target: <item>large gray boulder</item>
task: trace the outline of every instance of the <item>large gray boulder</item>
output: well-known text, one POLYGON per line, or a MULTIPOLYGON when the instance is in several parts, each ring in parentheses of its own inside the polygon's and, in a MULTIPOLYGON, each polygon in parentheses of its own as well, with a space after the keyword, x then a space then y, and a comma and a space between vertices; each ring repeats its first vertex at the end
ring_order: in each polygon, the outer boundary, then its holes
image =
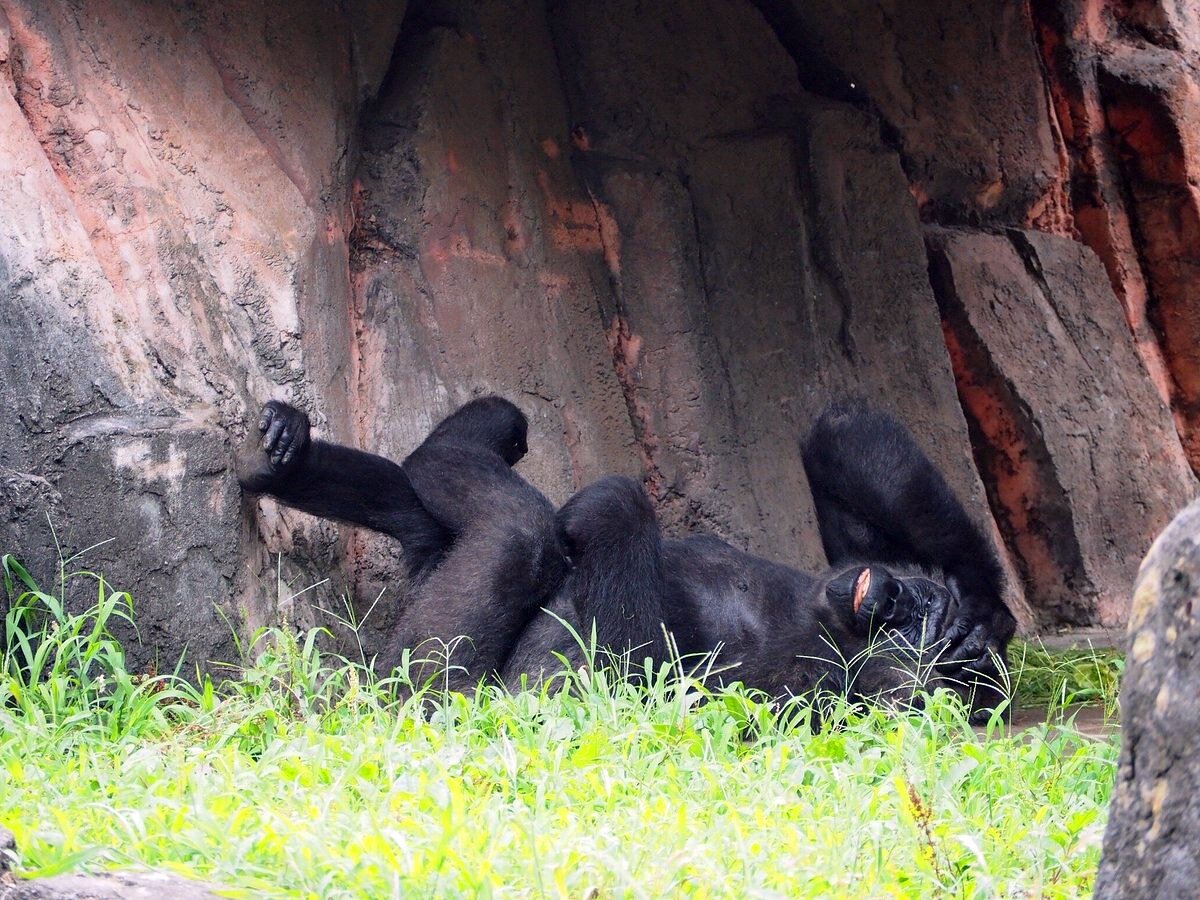
POLYGON ((167 873, 151 871, 124 871, 94 875, 72 874, 6 884, 0 880, 0 900, 161 900, 166 897, 175 900, 216 900, 220 895, 211 886, 167 873))
POLYGON ((1200 503, 1198 499, 1180 513, 1151 547, 1137 579, 1130 619, 1128 666, 1122 685, 1122 749, 1095 896, 1102 898, 1178 897, 1195 896, 1200 885, 1200 763, 1195 750, 1200 727, 1200 576, 1200 503))

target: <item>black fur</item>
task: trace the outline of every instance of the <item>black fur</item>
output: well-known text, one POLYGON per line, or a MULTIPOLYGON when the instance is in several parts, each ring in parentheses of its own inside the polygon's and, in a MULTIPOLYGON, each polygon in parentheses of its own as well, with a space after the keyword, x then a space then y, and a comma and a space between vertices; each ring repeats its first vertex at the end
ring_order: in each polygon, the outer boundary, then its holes
POLYGON ((892 417, 859 401, 831 404, 817 420, 803 448, 803 460, 817 512, 820 533, 829 564, 833 567, 855 561, 870 561, 915 569, 942 582, 956 601, 939 653, 945 667, 959 667, 979 675, 983 683, 996 681, 1017 622, 1003 601, 1003 572, 991 542, 967 514, 939 472, 917 446, 910 432, 892 417))
POLYGON ((627 478, 611 476, 599 480, 572 497, 558 513, 557 523, 575 566, 565 588, 579 622, 595 623, 596 645, 618 654, 631 654, 633 662, 647 657, 658 661, 666 657, 663 602, 665 595, 660 533, 654 510, 641 486, 627 478))
POLYGON ((435 565, 450 545, 454 534, 430 514, 418 500, 406 473, 398 464, 374 454, 310 438, 310 423, 307 414, 281 401, 270 401, 263 407, 258 424, 259 436, 237 456, 237 472, 242 488, 251 493, 265 493, 309 514, 371 528, 401 541, 411 578, 435 565))
MULTIPOLYGON (((378 529, 402 540, 416 583, 391 645, 390 666, 405 649, 467 637, 452 652, 450 686, 461 690, 498 673, 511 685, 559 669, 558 655, 577 665, 583 659, 577 644, 560 620, 587 638, 593 630, 600 648, 656 664, 669 659, 668 632, 684 660, 715 652, 721 680, 740 681, 778 697, 806 694, 820 688, 901 702, 956 675, 961 663, 928 664, 963 613, 983 608, 1003 624, 999 565, 986 541, 905 430, 892 419, 862 406, 833 406, 817 422, 803 452, 831 568, 819 577, 753 556, 709 535, 664 540, 642 486, 626 478, 607 477, 578 492, 556 515, 544 497, 509 468, 526 452, 526 422, 515 406, 497 397, 470 402, 440 424, 400 466, 366 453, 309 439, 307 418, 289 406, 269 403, 259 428, 267 436, 241 478, 247 490, 265 492, 309 512, 378 529)), ((1001 653, 1012 630, 991 629, 988 639, 1001 653)))
POLYGON ((413 595, 406 604, 384 661, 390 667, 397 664, 403 649, 413 649, 415 658, 443 657, 417 673, 437 671, 450 662, 450 687, 461 690, 500 670, 525 624, 564 580, 568 564, 557 534, 552 505, 510 469, 526 452, 527 423, 522 413, 508 401, 490 396, 470 402, 443 421, 401 465, 362 451, 310 439, 307 415, 275 400, 265 406, 259 424, 262 442, 239 456, 239 480, 246 491, 270 494, 285 503, 312 514, 371 528, 399 538, 407 556, 413 595))
MULTIPOLYGON (((525 454, 526 421, 515 405, 491 396, 468 404, 440 424, 402 464, 421 506, 455 537, 439 562, 421 578, 403 612, 383 663, 394 666, 404 648, 416 649, 426 656, 451 647, 449 687, 462 691, 500 672, 524 628, 541 607, 553 597, 567 576, 569 563, 555 524, 555 510, 545 497, 509 468, 525 454)), ((442 668, 437 661, 423 672, 442 668)))

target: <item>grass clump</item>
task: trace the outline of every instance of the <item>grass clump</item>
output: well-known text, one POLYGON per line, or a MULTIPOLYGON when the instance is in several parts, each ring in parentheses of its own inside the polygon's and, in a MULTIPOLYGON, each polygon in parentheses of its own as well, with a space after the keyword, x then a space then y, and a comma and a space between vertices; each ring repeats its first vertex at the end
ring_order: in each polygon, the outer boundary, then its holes
POLYGON ((1095 704, 1101 706, 1108 717, 1116 716, 1119 683, 1124 671, 1124 655, 1113 649, 1082 648, 1050 651, 1039 642, 1016 641, 1010 649, 1011 664, 1016 675, 1015 691, 1018 702, 1028 706, 1058 709, 1081 704, 1095 704))
POLYGON ((367 666, 322 653, 316 632, 263 631, 248 650, 245 669, 225 683, 130 675, 108 624, 131 613, 128 598, 91 574, 62 575, 93 580, 97 603, 81 615, 65 613, 62 595, 45 595, 9 556, 2 561, 10 599, 0 672, 0 823, 16 834, 23 876, 87 867, 155 866, 226 885, 233 896, 599 895, 973 896, 1086 894, 1092 884, 1116 756, 1115 738, 1090 739, 1066 727, 1044 725, 1016 735, 976 733, 953 697, 936 695, 922 713, 900 716, 825 703, 818 726, 809 707, 773 708, 754 693, 655 674, 640 686, 612 680, 604 671, 564 673, 568 689, 509 693, 488 688, 475 697, 410 690, 402 679, 377 679, 367 666))

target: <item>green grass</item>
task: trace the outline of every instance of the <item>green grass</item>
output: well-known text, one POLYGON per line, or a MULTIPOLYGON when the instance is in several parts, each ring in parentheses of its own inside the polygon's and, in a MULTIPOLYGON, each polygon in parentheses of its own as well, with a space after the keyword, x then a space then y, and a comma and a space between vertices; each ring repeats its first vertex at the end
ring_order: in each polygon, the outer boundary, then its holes
POLYGON ((1058 709, 1080 704, 1093 704, 1101 706, 1107 716, 1116 718, 1118 687, 1124 668, 1124 655, 1116 651, 1107 649, 1081 649, 1050 651, 1038 642, 1016 641, 1010 649, 1010 655, 1015 674, 1015 689, 1018 705, 1058 709))
MULTIPOLYGON (((552 895, 905 896, 1086 895, 1094 877, 1116 757, 1115 737, 1094 740, 1061 725, 1036 727, 1016 735, 976 733, 952 698, 937 696, 921 714, 858 713, 828 701, 818 728, 805 707, 778 712, 743 690, 710 690, 693 681, 658 677, 640 688, 576 672, 568 692, 397 697, 396 683, 376 680, 365 667, 320 652, 315 633, 262 632, 246 656, 255 658, 236 680, 192 686, 172 676, 131 676, 108 624, 131 613, 130 600, 91 574, 62 575, 94 583, 97 605, 87 614, 69 615, 57 595, 42 593, 10 556, 2 562, 11 599, 0 663, 0 824, 16 834, 22 875, 139 865, 160 867, 226 885, 233 896, 552 895)), ((1073 668, 1052 655, 1017 672, 1018 685, 1063 699, 1091 686, 1071 683, 1073 668)))

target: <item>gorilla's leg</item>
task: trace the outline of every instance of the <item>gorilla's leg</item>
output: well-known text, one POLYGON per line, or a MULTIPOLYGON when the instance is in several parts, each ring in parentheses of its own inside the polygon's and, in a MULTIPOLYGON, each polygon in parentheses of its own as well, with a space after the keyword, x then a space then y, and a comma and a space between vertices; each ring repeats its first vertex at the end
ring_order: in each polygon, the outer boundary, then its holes
POLYGON ((317 516, 363 526, 398 538, 403 548, 410 576, 414 576, 435 564, 449 547, 454 535, 422 506, 401 466, 371 453, 311 438, 308 415, 278 400, 265 404, 258 424, 259 438, 238 454, 236 461, 239 481, 246 492, 269 494, 289 506, 317 516))
POLYGON ((475 399, 465 404, 438 424, 422 445, 457 445, 489 450, 501 457, 508 466, 514 466, 527 452, 527 419, 517 406, 505 399, 494 395, 475 399))
POLYGON ((463 670, 454 676, 454 687, 463 687, 499 669, 533 611, 561 584, 567 569, 549 502, 510 469, 527 451, 527 422, 515 405, 494 396, 470 402, 441 422, 402 466, 370 453, 310 439, 308 416, 293 407, 273 400, 264 407, 259 423, 260 441, 237 459, 239 479, 246 491, 271 494, 287 504, 313 514, 372 528, 400 539, 416 588, 390 645, 390 663, 395 664, 402 648, 441 643, 459 648, 449 661, 463 670))
MULTIPOLYGON (((510 404, 490 398, 486 406, 469 404, 437 428, 423 444, 407 458, 402 468, 423 508, 455 534, 453 546, 419 585, 402 613, 385 662, 395 665, 404 647, 414 650, 414 658, 448 652, 450 688, 462 691, 499 672, 531 617, 561 586, 568 572, 568 562, 556 528, 554 509, 544 496, 509 468, 506 450, 512 458, 524 450, 524 417, 510 404), (519 419, 519 442, 512 436, 512 427, 519 419)), ((415 674, 421 679, 432 670, 425 667, 415 674)))
POLYGON ((572 597, 563 590, 544 607, 537 612, 522 632, 503 669, 503 681, 511 692, 522 689, 522 680, 531 688, 563 670, 564 662, 573 669, 585 664, 585 649, 591 633, 581 628, 572 597))
POLYGON ((526 418, 514 404, 497 397, 486 397, 466 404, 436 427, 426 440, 405 459, 402 468, 421 503, 437 521, 457 534, 463 533, 483 516, 499 517, 506 512, 514 528, 522 527, 522 515, 532 503, 539 513, 532 527, 542 528, 545 510, 552 509, 545 497, 510 469, 526 452, 526 418))
POLYGON ((634 664, 649 656, 657 664, 668 657, 664 629, 664 586, 660 534, 654 511, 641 486, 629 478, 610 476, 593 483, 570 499, 558 513, 559 526, 575 566, 565 588, 571 594, 583 637, 588 638, 594 623, 597 647, 619 654, 629 653, 634 664))
MULTIPOLYGON (((262 438, 237 456, 238 478, 246 491, 270 494, 286 504, 311 514, 371 528, 397 538, 403 546, 410 576, 415 576, 437 565, 459 528, 422 505, 404 469, 390 460, 363 451, 310 438, 310 426, 307 414, 281 401, 269 401, 262 410, 257 428, 262 438)), ((472 451, 485 450, 507 466, 515 464, 526 452, 527 423, 522 413, 511 403, 495 396, 472 400, 442 421, 422 446, 456 447, 472 451)))
POLYGON ((416 666, 411 672, 415 686, 433 679, 433 684, 465 692, 500 673, 527 624, 548 599, 547 590, 561 584, 566 570, 565 560, 549 561, 554 554, 552 529, 548 538, 519 533, 500 520, 477 524, 455 542, 436 569, 416 586, 403 611, 380 664, 384 671, 395 668, 407 647, 416 666), (434 677, 445 673, 446 683, 434 677))
POLYGON ((962 507, 939 472, 919 449, 908 430, 893 418, 860 402, 831 404, 817 420, 803 448, 803 460, 817 512, 821 535, 831 567, 856 560, 896 565, 917 565, 928 571, 940 570, 960 605, 946 634, 945 660, 980 666, 995 654, 1002 654, 1015 629, 1015 620, 1002 599, 1003 574, 992 545, 962 507))

